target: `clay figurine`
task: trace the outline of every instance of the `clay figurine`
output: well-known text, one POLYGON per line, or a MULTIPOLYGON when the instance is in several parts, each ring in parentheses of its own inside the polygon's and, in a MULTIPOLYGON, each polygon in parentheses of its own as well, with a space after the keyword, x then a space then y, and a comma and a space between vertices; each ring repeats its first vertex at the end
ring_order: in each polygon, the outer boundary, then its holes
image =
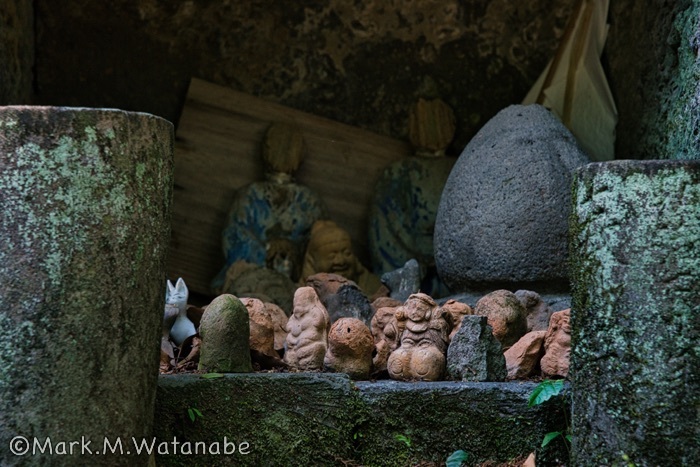
POLYGON ((395 317, 400 305, 398 306, 379 307, 371 319, 371 331, 373 336, 376 353, 373 359, 373 368, 375 373, 380 373, 386 371, 389 355, 398 347, 400 336, 405 328, 405 319, 399 322, 395 317))
POLYGON ((346 373, 353 379, 358 380, 368 379, 372 364, 372 354, 374 350, 374 343, 369 329, 359 318, 339 318, 331 328, 328 338, 328 347, 324 361, 324 367, 332 371, 346 373))
POLYGON ((299 287, 295 293, 293 312, 287 324, 288 333, 285 343, 284 361, 293 368, 304 371, 322 370, 324 359, 327 349, 327 343, 329 327, 329 318, 326 310, 312 287, 299 287))
POLYGON ((423 281, 421 289, 436 297, 447 294, 447 290, 437 276, 434 257, 433 234, 441 193, 456 159, 445 155, 445 151, 452 140, 456 129, 456 120, 452 110, 442 99, 420 99, 412 109, 409 121, 409 138, 415 149, 415 155, 398 161, 387 167, 381 175, 376 185, 369 213, 369 246, 373 270, 379 275, 401 268, 409 259, 416 259, 420 265, 423 281))
POLYGON ((421 293, 411 295, 404 305, 397 311, 396 316, 397 321, 405 326, 400 338, 400 346, 390 354, 387 363, 387 368, 390 378, 398 380, 414 380, 437 381, 443 378, 446 365, 446 354, 448 343, 448 334, 451 326, 443 311, 430 296, 421 293))
POLYGON ((362 265, 352 250, 351 238, 347 231, 338 226, 334 222, 321 220, 314 223, 304 260, 302 275, 303 280, 312 275, 324 272, 338 274, 356 283, 368 297, 373 295, 381 286, 379 278, 362 265))
POLYGON ((223 249, 226 262, 221 272, 212 282, 212 287, 217 293, 221 291, 224 273, 234 262, 241 260, 278 271, 296 282, 301 271, 301 262, 311 227, 315 221, 325 217, 325 208, 319 196, 309 188, 295 182, 293 175, 302 162, 304 149, 303 136, 296 126, 284 123, 273 123, 267 130, 262 148, 262 156, 264 164, 265 180, 252 183, 238 190, 230 208, 227 225, 222 234, 223 249))
POLYGON ((473 310, 468 304, 451 299, 442 304, 442 310, 450 315, 450 320, 453 326, 449 336, 449 341, 451 342, 453 338, 459 330, 462 322, 465 316, 474 314, 473 310))
POLYGON ((187 287, 183 279, 179 277, 175 286, 167 279, 166 304, 166 315, 169 309, 172 313, 172 306, 176 306, 178 310, 177 316, 170 330, 170 337, 176 345, 180 346, 188 338, 198 333, 193 323, 187 316, 187 303, 189 292, 187 287))
POLYGON ((265 307, 272 320, 274 336, 274 348, 278 355, 283 355, 285 342, 287 334, 287 329, 288 317, 281 308, 273 303, 264 302, 265 307))
POLYGON ((545 353, 540 362, 542 373, 545 378, 560 377, 565 378, 568 374, 570 361, 571 343, 570 309, 552 313, 551 317, 549 327, 544 338, 544 349, 545 353))
POLYGON ((249 317, 249 327, 250 331, 249 342, 249 348, 268 356, 280 357, 274 349, 275 334, 273 322, 268 309, 266 309, 265 305, 260 299, 243 297, 239 299, 245 306, 248 311, 249 317))
POLYGON ((527 326, 526 311, 522 304, 516 295, 508 290, 504 289, 499 289, 488 294, 479 299, 476 304, 474 310, 474 314, 488 317, 488 323, 493 329, 493 334, 499 341, 503 347, 503 351, 507 350, 527 333, 527 326))

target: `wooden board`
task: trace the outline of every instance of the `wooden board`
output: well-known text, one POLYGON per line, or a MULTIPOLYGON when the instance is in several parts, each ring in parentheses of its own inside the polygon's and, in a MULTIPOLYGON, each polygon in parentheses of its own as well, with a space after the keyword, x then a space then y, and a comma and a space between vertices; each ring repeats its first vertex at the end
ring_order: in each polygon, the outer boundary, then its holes
POLYGON ((236 190, 263 177, 260 147, 265 132, 272 121, 294 122, 303 130, 307 156, 296 176, 297 181, 315 190, 323 199, 328 209, 330 218, 350 233, 357 255, 367 264, 367 213, 372 191, 382 169, 392 162, 412 153, 407 143, 289 108, 198 79, 192 79, 176 135, 175 154, 175 185, 168 273, 172 281, 182 276, 191 291, 209 295, 209 282, 223 266, 224 260, 221 244, 221 233, 224 228, 229 207, 236 190))

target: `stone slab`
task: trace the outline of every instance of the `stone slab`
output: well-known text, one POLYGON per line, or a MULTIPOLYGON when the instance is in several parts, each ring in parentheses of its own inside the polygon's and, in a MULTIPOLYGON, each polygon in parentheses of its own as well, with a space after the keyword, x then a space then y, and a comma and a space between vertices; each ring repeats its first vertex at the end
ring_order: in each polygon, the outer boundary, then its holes
MULTIPOLYGON (((470 453, 470 462, 507 461, 537 450, 545 433, 563 428, 562 398, 535 408, 527 408, 527 400, 536 383, 515 383, 409 382, 385 381, 352 383, 346 375, 311 373, 230 374, 216 379, 205 379, 200 375, 169 375, 160 377, 157 397, 154 435, 159 442, 176 440, 210 444, 227 437, 236 443, 249 442, 249 454, 202 456, 169 454, 156 456, 158 466, 233 465, 413 465, 423 462, 443 462, 455 450, 462 449, 470 453), (192 408, 198 409, 203 415, 191 421, 187 411, 192 408)), ((553 448, 541 453, 541 459, 565 459, 564 447, 553 443, 553 448)))

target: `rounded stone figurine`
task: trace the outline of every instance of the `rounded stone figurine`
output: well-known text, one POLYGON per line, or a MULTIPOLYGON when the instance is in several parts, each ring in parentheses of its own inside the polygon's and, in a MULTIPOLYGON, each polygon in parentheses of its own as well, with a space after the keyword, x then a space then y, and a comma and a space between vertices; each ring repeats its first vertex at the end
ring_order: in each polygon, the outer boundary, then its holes
POLYGON ((446 365, 446 355, 450 325, 441 309, 430 296, 421 293, 411 295, 404 305, 396 312, 396 320, 405 327, 400 338, 400 346, 390 354, 387 364, 387 368, 390 378, 398 380, 413 380, 436 381, 441 380, 444 374, 446 365))
POLYGON ((252 372, 249 342, 250 331, 248 310, 238 298, 228 293, 217 297, 207 306, 200 323, 199 331, 202 341, 200 352, 199 369, 211 372, 252 372))
POLYGON ((374 350, 374 343, 369 328, 360 320, 356 318, 340 318, 331 327, 328 338, 328 347, 323 364, 327 369, 348 374, 352 379, 359 380, 368 379, 372 364, 372 354, 374 350))
POLYGON ((295 293, 294 298, 294 307, 293 312, 287 324, 288 333, 285 343, 285 350, 284 361, 297 370, 311 371, 316 370, 322 370, 327 347, 327 343, 330 319, 326 310, 312 287, 299 287, 295 293))
POLYGON ((318 273, 331 273, 340 275, 355 282, 367 296, 372 296, 381 286, 380 279, 363 266, 353 252, 350 234, 332 221, 321 220, 314 223, 304 260, 304 264, 302 272, 302 280, 318 273))
POLYGON ((267 131, 262 148, 265 174, 265 181, 254 182, 238 190, 230 208, 227 225, 222 234, 222 243, 226 263, 222 271, 212 283, 214 290, 220 290, 225 272, 235 261, 242 260, 281 272, 295 282, 299 279, 302 258, 311 227, 315 221, 325 217, 325 208, 319 196, 309 188, 294 182, 293 174, 302 162, 304 147, 302 134, 297 127, 284 123, 273 123, 267 131))
POLYGON ((454 113, 446 103, 439 99, 419 99, 410 114, 409 127, 409 138, 415 149, 415 155, 393 163, 382 172, 375 189, 369 212, 369 246, 373 270, 381 275, 400 268, 411 259, 417 259, 425 279, 423 289, 434 295, 444 289, 437 277, 434 256, 433 234, 439 202, 446 181, 455 162, 454 158, 445 156, 445 150, 453 139, 456 126, 454 113))

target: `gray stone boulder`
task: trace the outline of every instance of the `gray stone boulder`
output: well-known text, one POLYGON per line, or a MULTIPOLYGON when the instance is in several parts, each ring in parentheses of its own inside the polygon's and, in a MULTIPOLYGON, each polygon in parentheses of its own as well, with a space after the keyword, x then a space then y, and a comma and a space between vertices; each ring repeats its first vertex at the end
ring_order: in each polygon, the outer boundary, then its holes
POLYGON ((405 302, 411 294, 420 292, 421 278, 420 265, 416 259, 410 259, 405 263, 403 267, 382 274, 381 281, 390 291, 390 298, 405 302))
POLYGON ((478 382, 489 381, 504 381, 507 375, 505 358, 503 354, 502 347, 498 340, 494 337, 491 326, 487 324, 487 318, 483 316, 465 315, 462 321, 461 327, 450 343, 447 353, 447 371, 449 376, 455 380, 478 382))
POLYGON ((550 287, 565 289, 568 283, 567 262, 567 237, 570 200, 571 172, 589 160, 567 128, 544 107, 537 105, 513 105, 501 111, 478 132, 462 152, 448 179, 441 197, 434 234, 435 258, 439 276, 454 293, 489 284, 543 284, 550 287))

